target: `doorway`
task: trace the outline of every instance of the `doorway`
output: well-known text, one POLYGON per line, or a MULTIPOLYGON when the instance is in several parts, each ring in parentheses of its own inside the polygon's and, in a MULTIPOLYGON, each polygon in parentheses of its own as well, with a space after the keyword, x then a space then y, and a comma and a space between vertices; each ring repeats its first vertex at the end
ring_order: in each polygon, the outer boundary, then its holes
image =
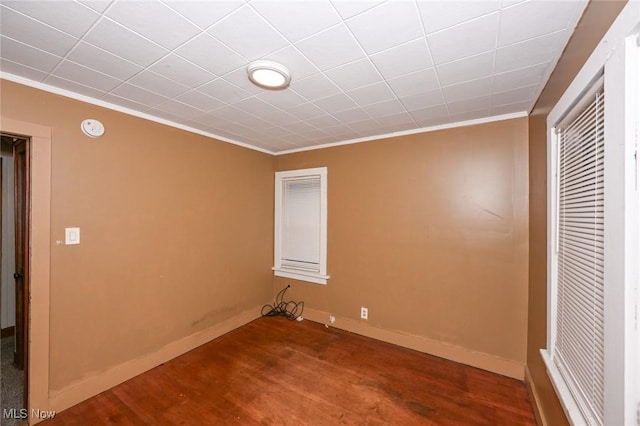
POLYGON ((1 250, 0 276, 2 280, 1 304, 2 333, 0 351, 2 383, 1 398, 3 424, 15 424, 26 419, 23 409, 27 408, 28 390, 28 367, 29 345, 28 330, 29 308, 29 258, 28 254, 29 228, 29 138, 0 133, 1 144, 2 188, 0 224, 1 250))

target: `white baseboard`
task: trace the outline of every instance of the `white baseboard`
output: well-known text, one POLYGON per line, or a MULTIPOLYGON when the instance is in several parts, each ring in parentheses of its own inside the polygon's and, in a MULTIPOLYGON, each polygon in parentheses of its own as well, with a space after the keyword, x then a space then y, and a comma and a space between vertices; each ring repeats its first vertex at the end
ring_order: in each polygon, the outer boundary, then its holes
POLYGON ((261 306, 253 308, 228 319, 209 328, 168 344, 159 350, 141 357, 124 363, 92 376, 84 378, 62 389, 51 391, 49 398, 49 409, 59 412, 79 403, 155 367, 246 324, 259 317, 261 306))
POLYGON ((363 321, 346 318, 337 318, 333 325, 329 324, 329 313, 306 308, 303 315, 306 319, 333 327, 404 347, 450 360, 520 380, 524 380, 524 362, 507 359, 434 340, 421 336, 409 334, 401 331, 383 329, 372 326, 363 321))

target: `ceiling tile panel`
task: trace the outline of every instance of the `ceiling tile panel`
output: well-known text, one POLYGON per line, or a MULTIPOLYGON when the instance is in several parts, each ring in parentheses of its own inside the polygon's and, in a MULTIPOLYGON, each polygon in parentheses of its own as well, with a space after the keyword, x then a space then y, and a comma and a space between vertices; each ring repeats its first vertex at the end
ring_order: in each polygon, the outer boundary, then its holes
POLYGON ((115 55, 142 66, 147 66, 153 63, 167 54, 167 50, 154 43, 149 41, 116 23, 108 19, 102 19, 89 32, 83 39, 83 40, 101 48, 115 55))
POLYGON ((418 7, 427 33, 432 33, 491 13, 499 10, 501 6, 501 2, 488 0, 478 1, 451 1, 441 2, 429 0, 418 0, 418 7))
POLYGON ((58 88, 62 89, 78 94, 89 97, 98 99, 105 94, 103 91, 87 86, 50 74, 44 81, 44 83, 52 85, 58 88))
POLYGON ((381 81, 382 77, 367 57, 332 69, 325 72, 326 75, 339 87, 344 91, 346 91, 376 82, 381 81))
MULTIPOLYGON (((271 105, 280 108, 285 108, 302 104, 307 102, 307 100, 298 94, 293 91, 289 90, 275 90, 271 91, 263 91, 257 95, 257 98, 267 102, 271 105)), ((270 108, 267 108, 266 113, 271 113, 270 108)))
POLYGON ((454 85, 443 87, 443 91, 446 101, 449 103, 491 94, 493 82, 493 77, 487 77, 475 80, 454 85))
POLYGON ((200 32, 199 28, 162 3, 145 1, 117 1, 107 12, 107 16, 140 35, 147 38, 168 49, 174 49, 182 44, 200 32))
POLYGON ((198 109, 181 102, 171 99, 155 107, 155 109, 161 111, 166 112, 178 117, 188 118, 201 113, 202 111, 198 109))
POLYGON ((292 82, 291 89, 309 101, 322 98, 334 94, 339 93, 340 89, 323 74, 316 74, 316 75, 297 81, 292 82))
POLYGON ((524 100, 528 100, 533 103, 535 95, 537 95, 540 88, 539 85, 533 85, 503 92, 494 93, 492 99, 492 106, 499 106, 511 104, 520 102, 524 100))
POLYGON ((319 69, 293 46, 289 46, 266 56, 264 59, 276 61, 286 66, 290 72, 293 79, 302 79, 311 75, 319 73, 319 69))
POLYGON ((407 96, 400 97, 399 99, 405 107, 409 111, 423 108, 446 103, 440 89, 431 91, 407 96))
POLYGON ((495 56, 495 51, 490 52, 468 57, 456 61, 450 62, 436 66, 440 83, 445 86, 459 83, 492 75, 494 66, 495 56))
POLYGON ((191 0, 163 0, 167 6, 173 9, 199 27, 204 30, 224 17, 245 4, 245 0, 217 0, 213 1, 191 0))
POLYGON ((496 52, 495 72, 500 73, 546 62, 551 60, 555 61, 562 51, 568 39, 569 33, 566 29, 557 32, 500 48, 496 52))
POLYGON ((338 93, 338 94, 327 97, 314 101, 314 104, 319 107, 326 111, 336 112, 354 108, 358 106, 355 101, 344 93, 338 93))
POLYGON ((65 60, 60 63, 57 68, 53 71, 53 75, 60 77, 106 93, 120 84, 120 81, 105 74, 100 73, 78 64, 65 60))
POLYGON ((189 87, 167 78, 152 71, 145 71, 128 80, 137 86, 168 97, 175 97, 189 90, 189 87))
POLYGON ((544 80, 549 70, 550 63, 544 63, 494 75, 494 82, 493 91, 498 92, 505 91, 536 84, 540 85, 544 80))
POLYGON ((402 75, 425 69, 432 67, 433 63, 424 37, 411 42, 398 46, 376 54, 371 55, 371 59, 384 78, 389 79, 402 75))
POLYGON ((248 97, 252 96, 250 92, 245 91, 238 87, 222 79, 217 79, 200 87, 197 90, 205 94, 213 97, 227 103, 232 103, 248 97))
POLYGON ((128 83, 125 83, 114 90, 110 92, 112 94, 140 103, 149 107, 154 107, 159 104, 168 100, 168 98, 147 90, 128 83))
POLYGON ((49 74, 45 72, 37 70, 33 68, 19 64, 4 58, 0 58, 0 73, 7 73, 20 76, 37 82, 41 82, 45 80, 49 74))
POLYGON ((114 55, 104 50, 84 42, 79 42, 67 56, 69 60, 106 74, 118 79, 125 80, 135 75, 143 69, 141 66, 114 55))
POLYGON ((343 19, 347 19, 363 12, 374 7, 379 4, 384 2, 386 0, 332 0, 333 5, 343 19))
POLYGON ((166 77, 191 87, 196 87, 204 83, 215 79, 215 75, 183 59, 179 56, 174 54, 170 54, 150 67, 148 69, 166 77))
POLYGON ((244 57, 250 60, 258 59, 289 44, 289 43, 268 24, 248 5, 247 5, 235 11, 225 18, 211 27, 207 32, 244 57))
POLYGON ((62 2, 56 2, 55 7, 52 7, 52 2, 44 0, 31 0, 27 1, 21 0, 3 0, 2 4, 21 13, 77 38, 83 36, 90 27, 97 21, 100 16, 97 12, 80 3, 68 1, 62 2))
POLYGON ((192 90, 176 97, 175 99, 181 102, 196 108, 202 111, 210 111, 219 107, 223 106, 223 102, 194 90, 192 90))
POLYGON ((224 74, 246 64, 247 60, 208 34, 203 34, 194 38, 174 52, 193 63, 198 65, 206 70, 219 76, 224 74))
POLYGON ((0 49, 3 58, 47 73, 51 72, 62 59, 58 56, 46 52, 32 47, 6 37, 0 36, 0 49))
POLYGON ((396 96, 401 97, 407 96, 418 93, 427 92, 439 88, 439 82, 433 67, 413 73, 408 74, 388 80, 388 84, 394 92, 396 96))
POLYGON ((388 100, 373 104, 363 107, 364 110, 372 117, 376 119, 406 112, 404 107, 396 98, 388 100))
POLYGON ((387 2, 348 20, 347 24, 366 52, 372 54, 415 39, 424 35, 419 15, 416 12, 416 6, 414 2, 396 0, 387 2), (372 32, 372 28, 377 29, 372 32))
POLYGON ((578 11, 579 7, 584 5, 578 2, 573 1, 555 2, 534 0, 517 4, 502 11, 500 25, 499 29, 500 33, 498 46, 504 46, 564 29, 569 25, 573 17, 578 11))
POLYGON ((495 49, 498 35, 498 26, 500 15, 498 12, 428 35, 428 40, 435 64, 440 64, 489 51, 495 49))
POLYGON ((83 4, 88 7, 95 11, 100 13, 104 12, 107 8, 112 2, 114 0, 76 0, 80 3, 83 4))
POLYGON ((281 0, 277 1, 269 0, 255 0, 250 3, 252 7, 268 21, 282 34, 291 42, 295 42, 307 37, 336 24, 342 20, 328 0, 301 1, 289 0, 281 0))
POLYGON ((448 103, 448 108, 451 115, 455 115, 479 110, 489 110, 491 106, 492 95, 486 95, 471 99, 466 99, 462 101, 448 103))
POLYGON ((329 69, 364 57, 364 53, 345 25, 341 24, 333 27, 297 43, 295 46, 310 60, 319 68, 323 70, 329 69))
POLYGON ((394 94, 385 82, 374 83, 374 84, 349 91, 347 94, 352 99, 361 106, 364 106, 395 98, 394 94))
POLYGON ((0 26, 2 35, 58 56, 65 56, 78 40, 78 39, 12 10, 0 4, 0 26))

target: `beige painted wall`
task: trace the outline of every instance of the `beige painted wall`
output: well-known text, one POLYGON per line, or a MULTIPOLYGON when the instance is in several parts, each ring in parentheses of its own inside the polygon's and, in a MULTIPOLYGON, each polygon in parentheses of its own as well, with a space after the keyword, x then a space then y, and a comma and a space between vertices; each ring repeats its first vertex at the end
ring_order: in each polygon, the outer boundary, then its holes
POLYGON ((529 118, 529 154, 530 222, 529 295, 528 316, 527 366, 529 379, 541 416, 547 425, 560 425, 567 424, 567 420, 546 372, 539 350, 546 347, 547 309, 547 271, 546 267, 547 257, 547 203, 547 183, 546 119, 548 114, 597 45, 626 2, 622 1, 592 1, 588 6, 581 20, 529 118))
POLYGON ((360 306, 369 308, 369 325, 487 354, 524 365, 526 352, 528 244, 527 118, 485 124, 285 155, 276 157, 277 170, 328 166, 328 272, 331 277, 326 286, 278 278, 274 279, 274 292, 291 283, 286 299, 303 300, 306 308, 336 315, 336 326, 341 326, 341 319, 360 321, 360 306))
POLYGON ((51 245, 50 388, 53 393, 87 377, 154 352, 171 343, 217 324, 269 300, 273 237, 273 160, 271 156, 2 80, 2 117, 47 126, 53 128, 51 192, 51 245), (97 118, 105 124, 106 132, 101 139, 90 139, 80 132, 80 122, 86 118, 97 118), (81 227, 81 244, 77 246, 56 245, 55 240, 64 240, 64 227, 81 227))

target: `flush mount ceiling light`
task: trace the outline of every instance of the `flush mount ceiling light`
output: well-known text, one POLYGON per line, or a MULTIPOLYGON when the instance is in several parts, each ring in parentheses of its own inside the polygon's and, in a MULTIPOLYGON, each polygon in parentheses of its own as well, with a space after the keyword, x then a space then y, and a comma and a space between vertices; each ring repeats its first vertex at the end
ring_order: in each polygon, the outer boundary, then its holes
POLYGON ((291 78, 289 71, 285 66, 275 62, 262 60, 252 62, 248 65, 247 70, 249 79, 255 84, 264 88, 271 89, 283 89, 289 85, 291 78))

